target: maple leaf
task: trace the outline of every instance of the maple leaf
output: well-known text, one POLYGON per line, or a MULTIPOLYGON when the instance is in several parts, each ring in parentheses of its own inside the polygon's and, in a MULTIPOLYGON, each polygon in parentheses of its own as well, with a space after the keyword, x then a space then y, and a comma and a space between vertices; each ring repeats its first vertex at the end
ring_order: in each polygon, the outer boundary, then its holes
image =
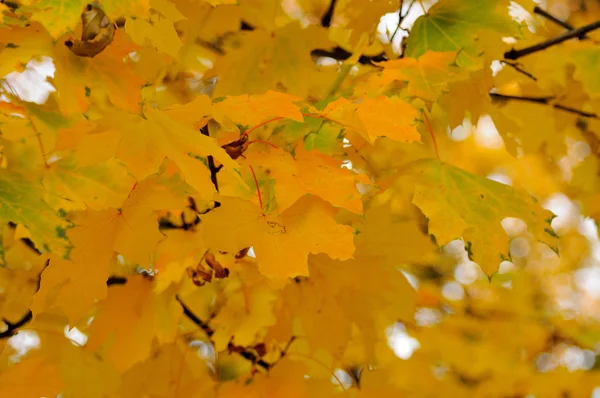
POLYGON ((276 278, 283 278, 308 274, 307 257, 309 253, 326 253, 335 258, 345 259, 350 257, 354 251, 352 228, 337 224, 334 219, 336 213, 332 207, 317 197, 308 195, 298 200, 294 205, 277 215, 265 215, 260 208, 248 201, 232 197, 219 197, 215 199, 221 203, 220 207, 201 217, 201 228, 206 246, 210 248, 232 252, 237 252, 246 247, 253 246, 256 253, 261 273, 276 278))
POLYGON ((434 244, 415 221, 411 219, 405 220, 393 214, 389 205, 383 205, 369 208, 365 214, 364 224, 358 227, 359 231, 355 239, 356 250, 355 257, 381 258, 384 264, 392 265, 402 262, 422 262, 429 253, 433 252, 434 244))
POLYGON ((340 98, 330 103, 321 113, 327 117, 357 132, 372 144, 377 137, 384 136, 401 142, 420 141, 420 136, 413 123, 418 114, 417 110, 408 103, 400 99, 380 96, 375 98, 362 98, 354 102, 350 102, 344 98, 340 98))
POLYGON ((433 2, 382 0, 312 0, 290 1, 230 0, 21 0, 0 2, 0 365, 0 396, 129 397, 362 397, 433 396, 589 396, 598 382, 591 355, 600 330, 592 321, 599 309, 594 297, 596 233, 593 222, 599 218, 598 169, 600 155, 597 57, 598 6, 564 7, 568 0, 554 0, 547 9, 532 0, 441 0, 433 2), (561 216, 556 220, 531 195, 561 216), (553 15, 564 8, 570 15, 553 15))
POLYGON ((254 269, 240 269, 238 278, 234 275, 227 279, 224 289, 229 292, 230 301, 218 313, 211 322, 215 332, 211 337, 217 350, 227 349, 228 344, 232 342, 237 345, 244 346, 249 346, 260 341, 265 329, 274 324, 276 320, 273 310, 274 303, 278 298, 278 292, 270 286, 269 280, 254 269))
POLYGON ((190 155, 213 155, 239 182, 241 179, 236 171, 239 167, 213 139, 175 121, 166 114, 148 109, 145 118, 130 114, 118 113, 97 123, 98 128, 93 124, 88 124, 86 129, 62 131, 57 144, 60 149, 76 149, 75 154, 81 166, 90 165, 117 155, 128 167, 130 172, 139 180, 155 173, 166 157, 174 161, 181 170, 189 184, 203 193, 211 192, 213 188, 209 178, 210 172, 200 161, 190 155), (110 145, 99 146, 103 142, 110 142, 110 145))
POLYGON ((52 396, 58 394, 65 385, 59 376, 56 364, 48 360, 42 355, 36 355, 34 356, 29 356, 15 365, 0 374, 0 393, 4 396, 20 396, 26 398, 31 398, 43 396, 52 396), (38 382, 32 383, 36 378, 38 382))
POLYGON ((178 36, 173 23, 187 18, 177 10, 176 5, 165 0, 150 0, 150 13, 146 21, 140 18, 130 19, 126 20, 125 30, 131 37, 133 41, 140 45, 144 45, 146 42, 151 43, 155 46, 157 50, 165 53, 174 57, 177 55, 182 46, 182 42, 178 36))
POLYGON ((275 179, 275 194, 279 213, 292 206, 303 195, 310 194, 318 196, 328 201, 335 206, 345 208, 356 213, 362 213, 362 205, 359 192, 356 187, 357 182, 369 183, 367 179, 343 167, 341 162, 316 150, 307 151, 300 147, 296 148, 294 157, 278 148, 274 149, 262 150, 254 147, 246 151, 247 162, 255 167, 260 166, 266 169, 271 177, 275 179))
POLYGON ((65 210, 81 210, 88 208, 99 210, 108 207, 119 207, 128 194, 135 181, 129 176, 126 169, 115 159, 110 159, 104 162, 82 167, 77 167, 77 160, 73 157, 68 157, 52 163, 42 178, 42 184, 45 188, 45 200, 55 208, 61 208, 65 210))
POLYGON ((438 2, 428 10, 426 14, 416 19, 406 43, 406 56, 418 58, 428 51, 461 51, 458 60, 458 64, 468 64, 471 57, 477 56, 480 49, 475 39, 481 31, 490 31, 507 36, 518 34, 518 25, 510 16, 508 12, 509 0, 488 0, 483 3, 477 0, 443 0, 438 2))
POLYGON ((92 58, 82 57, 73 54, 63 42, 56 42, 54 50, 53 61, 56 66, 56 71, 52 80, 54 84, 61 93, 59 103, 62 111, 68 114, 86 111, 90 93, 105 93, 113 104, 125 110, 136 112, 140 109, 140 91, 144 82, 133 70, 133 61, 127 56, 138 48, 123 35, 122 31, 117 31, 112 42, 99 54, 92 58))
POLYGON ((42 56, 52 56, 52 38, 47 34, 39 33, 43 28, 36 22, 23 27, 19 26, 12 26, 2 29, 3 36, 0 40, 0 76, 5 76, 14 71, 20 71, 27 62, 34 57, 36 59, 42 56))
MULTIPOLYGON (((36 10, 33 14, 33 19, 39 21, 50 33, 55 38, 67 30, 72 30, 79 21, 79 17, 84 7, 90 1, 86 0, 25 0, 21 2, 26 5, 31 6, 31 10, 36 10)), ((133 14, 141 13, 147 10, 148 6, 148 0, 137 0, 133 2, 123 2, 116 0, 103 0, 102 7, 107 14, 113 19, 122 16, 133 14)))
POLYGON ((224 120, 225 116, 237 124, 249 126, 257 125, 269 117, 278 117, 287 118, 301 122, 303 118, 299 108, 295 103, 301 101, 303 98, 270 90, 263 94, 251 95, 230 96, 222 101, 215 103, 212 110, 214 119, 224 124, 224 120))
POLYGON ((378 66, 384 67, 381 77, 381 84, 388 84, 396 80, 403 80, 408 81, 408 91, 409 95, 421 97, 425 100, 432 101, 436 100, 440 95, 448 90, 448 85, 452 82, 464 78, 460 69, 452 64, 455 62, 457 54, 454 52, 438 52, 428 51, 417 59, 409 57, 385 62, 377 63, 378 66))
MULTIPOLYGON (((4 319, 4 323, 16 324, 23 319, 23 314, 27 313, 33 297, 38 288, 39 276, 47 265, 47 259, 48 255, 41 256, 36 253, 21 240, 17 240, 7 245, 7 234, 3 234, 4 239, 3 264, 0 270, 0 319, 4 319)), ((16 238, 19 234, 18 227, 12 229, 16 238)))
POLYGON ((0 219, 4 222, 12 222, 22 224, 28 228, 35 243, 41 250, 50 251, 61 256, 65 255, 70 245, 64 236, 64 232, 68 225, 42 198, 40 184, 32 182, 18 173, 0 169, 0 219))
POLYGON ((488 275, 495 273, 500 262, 509 257, 508 251, 509 239, 502 227, 501 221, 509 216, 522 219, 536 238, 552 247, 556 247, 555 234, 549 224, 553 217, 552 213, 542 208, 535 199, 523 192, 497 182, 474 175, 436 160, 423 160, 415 162, 411 167, 418 179, 413 201, 429 219, 428 225, 429 233, 435 235, 438 245, 443 245, 462 236, 474 259, 488 275))
POLYGON ((586 90, 590 96, 597 99, 600 94, 600 81, 598 78, 597 74, 592 73, 593 67, 595 65, 600 61, 600 50, 595 46, 584 45, 573 51, 571 58, 577 69, 574 74, 575 78, 584 83, 584 90, 586 90))
POLYGON ((292 23, 271 33, 263 30, 256 30, 245 35, 242 39, 243 45, 238 49, 230 51, 226 56, 218 60, 213 71, 221 77, 215 89, 215 96, 250 94, 260 93, 268 89, 288 92, 292 94, 304 97, 308 94, 311 81, 318 75, 318 71, 311 58, 310 51, 327 41, 326 30, 313 26, 302 29, 298 23, 292 23), (292 70, 291 65, 295 66, 292 70))
POLYGON ((106 360, 112 361, 118 371, 122 372, 131 368, 135 363, 147 359, 151 353, 152 341, 156 337, 161 344, 172 342, 176 336, 178 319, 182 312, 181 306, 173 298, 166 295, 153 295, 152 282, 139 275, 138 277, 129 277, 125 285, 111 288, 107 297, 102 305, 102 309, 95 318, 90 329, 90 339, 87 346, 90 350, 103 352, 106 360), (128 355, 123 355, 125 350, 128 355))
POLYGON ((166 208, 178 208, 183 199, 149 180, 138 185, 126 200, 120 210, 108 209, 98 211, 88 210, 72 220, 76 226, 67 233, 74 247, 70 253, 70 260, 52 258, 50 265, 43 275, 40 289, 34 299, 32 310, 35 314, 54 308, 60 308, 72 321, 78 321, 88 312, 91 305, 97 300, 105 297, 109 266, 116 251, 132 262, 145 265, 149 263, 151 254, 160 240, 165 237, 158 231, 158 222, 155 210, 166 208), (78 297, 77 303, 73 303, 73 297, 78 297))
POLYGON ((191 347, 184 346, 183 344, 174 343, 160 346, 146 361, 136 364, 123 375, 122 382, 119 387, 119 396, 128 397, 145 396, 178 396, 179 394, 191 397, 211 397, 211 393, 215 386, 215 381, 211 378, 210 370, 199 355, 189 355, 191 347), (178 364, 177 371, 172 367, 178 364))

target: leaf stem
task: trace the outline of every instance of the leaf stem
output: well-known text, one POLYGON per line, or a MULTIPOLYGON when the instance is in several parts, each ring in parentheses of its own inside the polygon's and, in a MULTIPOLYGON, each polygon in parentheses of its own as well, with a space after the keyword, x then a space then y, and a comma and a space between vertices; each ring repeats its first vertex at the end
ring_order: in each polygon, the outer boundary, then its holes
POLYGON ((254 170, 252 166, 252 165, 249 164, 249 167, 253 176, 255 184, 257 191, 258 198, 261 210, 263 210, 263 205, 262 198, 258 181, 254 170))
POLYGON ((425 110, 423 110, 423 113, 426 124, 432 139, 437 159, 440 160, 440 158, 438 148, 433 129, 430 122, 428 118, 425 110))
POLYGON ((274 148, 278 149, 279 147, 276 145, 267 141, 258 139, 256 140, 252 140, 248 142, 248 146, 249 145, 253 143, 263 143, 269 145, 274 148))

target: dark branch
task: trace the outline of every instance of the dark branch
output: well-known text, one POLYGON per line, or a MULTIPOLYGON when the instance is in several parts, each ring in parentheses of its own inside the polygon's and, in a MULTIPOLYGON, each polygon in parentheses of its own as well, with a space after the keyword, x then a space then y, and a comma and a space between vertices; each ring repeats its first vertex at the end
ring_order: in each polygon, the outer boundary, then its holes
MULTIPOLYGON (((311 52, 311 55, 315 56, 319 56, 332 58, 338 60, 343 61, 351 57, 352 53, 349 52, 340 47, 335 47, 333 50, 316 49, 311 52)), ((362 55, 358 62, 361 64, 372 64, 372 62, 381 62, 387 60, 385 53, 382 53, 371 56, 362 55)))
POLYGON ((542 16, 552 22, 568 30, 572 30, 576 29, 572 25, 557 18, 538 6, 536 5, 534 8, 533 12, 538 15, 542 16))
POLYGON ((107 280, 106 284, 107 286, 118 285, 123 285, 127 283, 127 279, 126 277, 114 276, 110 276, 107 280))
POLYGON ((512 100, 528 102, 535 103, 552 106, 553 108, 578 115, 584 117, 595 118, 599 118, 597 114, 576 109, 565 105, 553 103, 552 102, 555 98, 551 96, 539 97, 523 97, 517 96, 507 95, 496 93, 490 93, 490 96, 495 99, 502 101, 512 100))
POLYGON ((520 73, 535 81, 537 81, 537 78, 530 73, 521 68, 517 63, 514 63, 506 61, 500 61, 503 63, 511 67, 520 73))
MULTIPOLYGON (((217 174, 220 170, 222 167, 222 165, 218 167, 215 166, 214 159, 212 155, 208 155, 210 156, 207 156, 207 161, 208 165, 211 175, 211 181, 213 184, 217 192, 219 192, 218 180, 217 179, 217 174)), ((206 136, 209 136, 208 127, 207 125, 201 128, 201 133, 206 136)))
POLYGON ((251 25, 247 23, 248 22, 242 20, 240 30, 245 31, 253 31, 255 28, 251 25))
POLYGON ((184 315, 206 333, 208 337, 212 336, 214 332, 210 326, 195 315, 182 301, 177 295, 175 298, 180 304, 184 311, 184 315))
POLYGON ((321 26, 328 28, 331 24, 332 19, 335 7, 337 0, 331 0, 330 3, 329 7, 325 14, 322 16, 321 21, 321 26))
POLYGON ((273 365, 260 358, 253 352, 246 348, 241 346, 237 346, 230 342, 228 346, 228 351, 237 353, 244 358, 249 361, 253 364, 261 367, 266 370, 269 370, 273 365))
POLYGON ((520 50, 512 49, 504 54, 504 58, 511 60, 515 60, 527 55, 544 50, 545 49, 563 42, 570 39, 578 37, 582 37, 587 33, 600 28, 600 20, 587 25, 564 33, 556 37, 520 50))
POLYGON ((15 323, 11 323, 5 319, 3 319, 4 323, 7 325, 7 329, 3 332, 0 333, 0 339, 9 338, 16 334, 19 328, 25 325, 32 320, 32 313, 30 309, 20 320, 15 323))
POLYGON ((523 97, 517 96, 507 95, 496 93, 490 93, 490 97, 501 100, 515 100, 529 102, 544 104, 550 104, 550 101, 555 98, 553 96, 535 97, 523 97))
POLYGON ((21 6, 17 3, 9 0, 10 1, 1 0, 0 3, 4 4, 8 7, 13 11, 14 11, 21 6))

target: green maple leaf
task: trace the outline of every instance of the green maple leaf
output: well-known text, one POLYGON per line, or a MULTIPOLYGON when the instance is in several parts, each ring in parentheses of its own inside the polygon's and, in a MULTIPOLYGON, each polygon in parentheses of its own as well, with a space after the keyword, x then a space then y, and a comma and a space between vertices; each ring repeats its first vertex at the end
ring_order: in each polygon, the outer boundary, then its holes
POLYGON ((433 159, 418 160, 409 168, 417 177, 417 184, 412 202, 429 218, 429 233, 435 235, 438 245, 443 245, 462 236, 467 246, 471 245, 472 257, 488 275, 494 274, 502 258, 508 258, 509 239, 501 224, 502 220, 508 217, 515 217, 524 221, 528 226, 529 231, 539 240, 547 244, 552 248, 556 248, 555 235, 550 225, 553 214, 540 206, 535 199, 528 194, 511 187, 468 172, 433 159))
POLYGON ((69 243, 64 236, 64 230, 68 225, 41 197, 42 185, 30 181, 18 173, 6 170, 0 170, 0 221, 22 224, 27 227, 35 244, 38 248, 50 251, 61 256, 65 255, 69 247, 69 243))
POLYGON ((491 31, 508 36, 519 34, 518 25, 510 16, 508 12, 509 0, 442 0, 430 8, 427 13, 416 20, 407 39, 405 56, 417 58, 429 51, 443 52, 448 51, 461 51, 457 63, 467 65, 472 57, 477 56, 480 51, 479 45, 476 40, 479 33, 483 31, 491 31))

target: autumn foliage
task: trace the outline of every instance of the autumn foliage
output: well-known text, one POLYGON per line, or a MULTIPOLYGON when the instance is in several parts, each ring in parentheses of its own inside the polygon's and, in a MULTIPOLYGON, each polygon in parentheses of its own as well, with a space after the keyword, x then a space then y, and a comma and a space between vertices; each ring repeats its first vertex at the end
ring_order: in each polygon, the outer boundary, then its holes
POLYGON ((81 0, 1 0, 0 35, 0 397, 143 397, 589 397, 600 384, 600 247, 597 229, 600 213, 600 3, 593 0, 438 0, 107 0, 91 3, 81 0))

